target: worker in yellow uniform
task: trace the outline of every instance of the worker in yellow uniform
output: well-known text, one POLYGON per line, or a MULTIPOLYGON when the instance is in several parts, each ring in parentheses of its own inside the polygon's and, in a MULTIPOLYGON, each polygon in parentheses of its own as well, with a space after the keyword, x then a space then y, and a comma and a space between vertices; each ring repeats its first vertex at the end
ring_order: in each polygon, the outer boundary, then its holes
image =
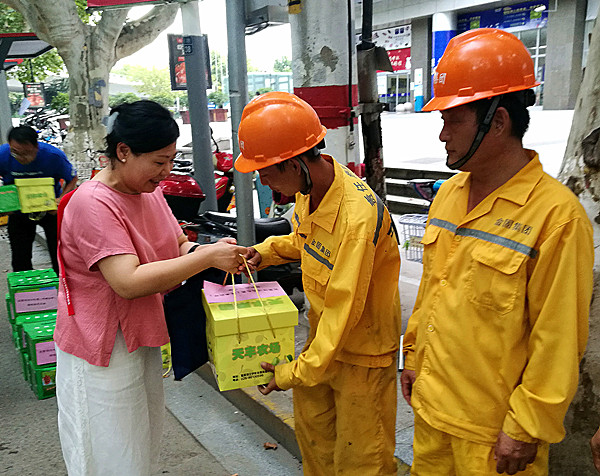
POLYGON ((577 388, 579 363, 587 341, 594 255, 591 225, 575 194, 544 172, 536 152, 522 147, 522 138, 530 122, 527 107, 534 103, 533 87, 537 86, 532 60, 523 44, 512 34, 496 29, 474 29, 451 39, 435 71, 434 97, 423 110, 441 110, 443 124, 439 139, 445 143, 448 167, 462 171, 443 184, 432 204, 422 243, 424 247, 423 274, 415 306, 404 337, 405 368, 401 377, 403 395, 415 413, 413 476, 515 474, 548 475, 548 445, 564 438, 563 419, 577 388))
POLYGON ((282 92, 269 92, 252 100, 244 109, 239 128, 240 155, 234 165, 240 173, 258 170, 262 183, 287 196, 295 196, 294 229, 290 235, 271 237, 264 242, 248 249, 247 258, 253 267, 258 268, 301 260, 303 287, 310 305, 308 313, 310 332, 303 350, 296 360, 276 366, 263 362, 262 368, 274 373, 274 379, 258 389, 265 395, 274 390, 294 389, 294 409, 296 437, 301 451, 304 475, 395 475, 397 470, 394 456, 396 410, 397 406, 396 361, 400 335, 400 310, 398 286, 400 260, 396 233, 390 214, 377 195, 359 178, 347 168, 321 152, 326 131, 312 107, 297 96, 282 92))

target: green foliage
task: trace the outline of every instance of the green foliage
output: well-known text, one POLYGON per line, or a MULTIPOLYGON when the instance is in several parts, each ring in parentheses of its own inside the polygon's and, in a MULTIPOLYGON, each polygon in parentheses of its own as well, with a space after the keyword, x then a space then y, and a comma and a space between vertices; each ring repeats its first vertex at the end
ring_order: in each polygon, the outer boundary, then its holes
POLYGON ((58 92, 54 97, 50 103, 50 107, 58 112, 62 114, 68 113, 69 109, 69 94, 62 92, 58 92))
POLYGON ((179 99, 179 104, 181 109, 187 109, 189 106, 189 100, 187 94, 187 92, 179 92, 175 95, 180 98, 179 99))
POLYGON ((211 51, 210 55, 211 57, 211 74, 213 85, 213 89, 218 90, 223 90, 223 81, 227 74, 227 57, 215 51, 211 51))
POLYGON ((117 70, 113 70, 113 72, 137 83, 136 88, 139 93, 146 96, 169 94, 173 94, 171 87, 169 72, 167 68, 160 69, 154 67, 151 69, 138 65, 126 65, 117 70))
POLYGON ((166 108, 173 108, 175 103, 175 95, 171 93, 167 94, 161 93, 162 94, 157 94, 153 95, 148 98, 149 99, 156 102, 166 108))
POLYGON ((265 87, 263 88, 259 88, 258 90, 249 92, 249 100, 250 100, 254 97, 265 93, 273 91, 273 89, 269 87, 265 87))
MULTIPOLYGON (((8 76, 23 82, 37 82, 42 81, 49 75, 63 72, 65 69, 62 59, 54 49, 53 49, 34 59, 27 59, 21 65, 11 68, 8 72, 8 76)), ((31 30, 20 13, 0 2, 0 32, 7 33, 30 32, 31 30)))
POLYGON ((222 108, 225 103, 229 100, 228 94, 222 91, 214 91, 207 95, 208 100, 216 105, 220 108, 222 108))
POLYGON ((260 69, 256 67, 251 64, 250 59, 247 58, 247 72, 258 72, 259 70, 260 69))
POLYGON ((60 78, 51 81, 45 84, 44 87, 45 96, 47 103, 51 103, 54 99, 59 93, 69 93, 69 82, 68 78, 60 78))
POLYGON ((20 107, 21 103, 24 98, 24 93, 10 92, 9 93, 9 99, 11 111, 11 113, 13 117, 17 117, 18 115, 18 111, 20 107))
POLYGON ((109 105, 111 108, 117 106, 121 104, 134 102, 140 99, 136 94, 132 93, 118 93, 120 94, 111 95, 109 98, 109 105))
POLYGON ((291 60, 285 56, 278 60, 275 60, 274 64, 273 69, 276 72, 291 72, 292 70, 292 65, 291 60))

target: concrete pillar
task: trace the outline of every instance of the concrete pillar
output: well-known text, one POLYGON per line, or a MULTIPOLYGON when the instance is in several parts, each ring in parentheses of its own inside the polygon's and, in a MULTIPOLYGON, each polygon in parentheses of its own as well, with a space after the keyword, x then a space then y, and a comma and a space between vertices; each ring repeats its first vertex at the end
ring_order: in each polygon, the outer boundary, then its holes
POLYGON ((325 152, 333 156, 339 163, 359 162, 359 149, 356 140, 358 136, 357 123, 353 110, 358 104, 357 74, 353 0, 332 0, 325 2, 317 0, 302 0, 299 13, 289 14, 292 38, 292 62, 294 93, 309 103, 316 111, 322 123, 328 130, 325 140, 326 144, 325 152))
POLYGON ((422 108, 431 98, 431 81, 432 73, 431 69, 432 47, 432 21, 431 17, 423 17, 425 18, 413 19, 411 23, 411 66, 412 64, 411 79, 415 85, 414 94, 414 111, 419 112, 422 108))
MULTIPOLYGON (((575 103, 582 77, 582 61, 584 34, 587 0, 561 0, 557 3, 557 11, 551 11, 548 14, 546 59, 543 97, 543 108, 551 110, 574 109, 575 103)), ((555 2, 550 2, 551 7, 555 2)))

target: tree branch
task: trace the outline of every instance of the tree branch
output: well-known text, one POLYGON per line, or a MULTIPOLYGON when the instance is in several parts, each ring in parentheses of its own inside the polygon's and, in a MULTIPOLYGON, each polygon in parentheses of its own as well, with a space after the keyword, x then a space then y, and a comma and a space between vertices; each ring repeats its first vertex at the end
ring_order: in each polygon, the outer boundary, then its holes
POLYGON ((60 53, 66 51, 71 47, 74 35, 84 35, 84 26, 78 16, 76 6, 73 0, 51 0, 47 1, 11 0, 2 0, 5 4, 21 13, 29 25, 39 38, 56 47, 60 53))
POLYGON ((134 53, 144 46, 150 43, 173 22, 179 9, 177 4, 156 6, 147 14, 139 19, 128 23, 123 27, 120 35, 117 41, 115 51, 115 58, 117 61, 134 53))

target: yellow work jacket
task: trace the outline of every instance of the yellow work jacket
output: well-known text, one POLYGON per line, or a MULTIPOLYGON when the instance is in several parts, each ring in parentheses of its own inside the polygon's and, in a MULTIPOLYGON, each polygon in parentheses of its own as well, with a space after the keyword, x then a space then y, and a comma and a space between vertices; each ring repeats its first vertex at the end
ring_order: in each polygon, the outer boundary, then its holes
POLYGON ((398 286, 400 261, 397 238, 388 210, 374 192, 362 180, 330 157, 322 156, 333 163, 335 174, 334 181, 316 210, 310 214, 309 195, 297 194, 293 220, 294 230, 290 235, 271 237, 255 247, 262 257, 261 267, 301 260, 303 287, 310 306, 308 317, 310 328, 309 337, 303 351, 295 361, 277 366, 275 376, 277 385, 284 390, 298 385, 311 386, 320 383, 330 363, 335 359, 343 362, 369 367, 385 367, 393 364, 399 345, 401 316, 398 286))
POLYGON ((467 215, 470 173, 460 173, 443 184, 431 207, 423 240, 424 250, 423 274, 417 300, 404 337, 405 368, 415 370, 417 375, 412 395, 413 409, 433 427, 461 438, 485 444, 494 444, 501 429, 516 440, 558 442, 564 437, 563 419, 578 385, 578 366, 587 341, 589 307, 592 293, 594 252, 591 225, 582 206, 570 190, 544 172, 535 151, 528 151, 531 161, 507 182, 488 196, 467 215))

